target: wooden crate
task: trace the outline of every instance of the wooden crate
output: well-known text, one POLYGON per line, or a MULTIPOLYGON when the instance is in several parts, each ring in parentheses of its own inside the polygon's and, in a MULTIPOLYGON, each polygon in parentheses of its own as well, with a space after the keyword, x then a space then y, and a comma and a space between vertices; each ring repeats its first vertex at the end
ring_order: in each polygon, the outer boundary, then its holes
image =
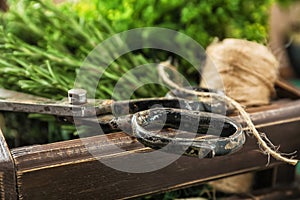
MULTIPOLYGON (((0 194, 1 199, 88 199, 114 199, 129 198, 181 188, 220 178, 251 171, 258 171, 272 169, 271 186, 285 182, 292 182, 295 168, 272 159, 267 167, 267 157, 258 151, 258 146, 256 140, 249 136, 242 150, 231 155, 209 159, 200 159, 183 156, 168 166, 157 171, 146 173, 126 173, 110 168, 98 161, 106 159, 113 161, 128 159, 136 152, 146 152, 150 150, 123 133, 112 133, 105 136, 95 136, 84 139, 84 143, 95 149, 101 150, 98 160, 91 155, 81 140, 78 139, 42 145, 35 145, 9 149, 1 132, 0 135, 0 194), (118 155, 110 149, 109 139, 113 140, 115 144, 128 151, 118 155)), ((260 131, 265 132, 275 145, 280 145, 281 152, 291 152, 300 149, 300 100, 284 100, 276 102, 269 106, 261 107, 250 110, 252 119, 260 131)), ((158 164, 164 160, 153 160, 153 164, 158 164)))

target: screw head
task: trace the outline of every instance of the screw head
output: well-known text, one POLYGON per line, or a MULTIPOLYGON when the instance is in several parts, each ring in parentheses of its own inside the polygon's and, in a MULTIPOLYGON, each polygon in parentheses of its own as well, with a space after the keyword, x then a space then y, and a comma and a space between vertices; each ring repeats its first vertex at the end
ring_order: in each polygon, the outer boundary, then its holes
POLYGON ((81 104, 85 104, 87 101, 87 91, 83 89, 72 89, 68 91, 68 99, 70 104, 80 105, 81 104))

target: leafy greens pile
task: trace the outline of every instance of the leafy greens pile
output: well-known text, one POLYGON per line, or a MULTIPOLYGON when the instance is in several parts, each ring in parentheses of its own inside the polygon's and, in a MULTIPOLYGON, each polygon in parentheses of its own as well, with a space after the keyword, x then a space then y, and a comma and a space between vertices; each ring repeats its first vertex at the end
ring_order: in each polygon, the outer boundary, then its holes
MULTIPOLYGON (((10 7, 10 11, 1 15, 0 40, 0 72, 2 76, 0 83, 2 87, 8 88, 51 98, 59 98, 66 97, 67 91, 73 87, 75 77, 77 71, 88 54, 98 44, 109 36, 115 33, 107 23, 101 16, 92 20, 87 20, 83 17, 81 17, 68 6, 68 4, 56 5, 46 1, 34 0, 35 1, 24 0, 13 2, 10 7)), ((135 64, 139 65, 147 63, 145 58, 140 54, 128 55, 123 58, 118 59, 115 64, 109 67, 104 76, 97 92, 97 98, 109 98, 113 90, 113 83, 117 81, 119 77, 135 64)), ((161 91, 152 89, 148 91, 150 96, 161 95, 150 91, 161 91)))
MULTIPOLYGON (((76 72, 84 59, 93 48, 102 41, 115 33, 137 27, 152 26, 166 27, 183 32, 193 38, 205 47, 216 37, 220 38, 231 37, 245 38, 262 42, 266 42, 267 34, 267 18, 268 10, 271 0, 265 1, 261 0, 255 1, 230 0, 226 1, 217 0, 213 1, 204 1, 156 0, 143 1, 133 0, 121 0, 101 1, 97 0, 69 2, 55 5, 51 2, 42 0, 9 0, 10 10, 6 13, 2 13, 0 17, 0 71, 1 75, 0 86, 46 97, 59 99, 66 96, 67 90, 73 87, 76 72)), ((96 94, 96 98, 110 98, 114 84, 120 76, 137 64, 143 64, 153 61, 153 56, 139 52, 117 60, 115 65, 109 68, 103 81, 96 94)), ((153 96, 161 96, 165 91, 153 86, 145 93, 137 94, 136 97, 153 96)), ((182 70, 190 77, 198 77, 192 76, 195 71, 186 68, 182 70)))
MULTIPOLYGON (((116 33, 133 28, 149 26, 170 28, 186 34, 205 47, 216 37, 220 39, 228 37, 245 38, 263 43, 267 42, 267 18, 269 6, 274 0, 245 1, 241 0, 186 1, 176 0, 117 0, 103 1, 97 0, 85 1, 81 0, 56 4, 49 0, 7 0, 10 8, 7 12, 0 13, 0 87, 24 92, 55 99, 66 97, 68 90, 72 88, 79 68, 86 57, 99 43, 116 33)), ((110 98, 115 84, 122 75, 135 66, 166 59, 169 55, 164 52, 151 52, 142 50, 118 58, 105 72, 97 89, 96 98, 110 98)), ((49 118, 45 118, 48 124, 48 142, 72 138, 74 129, 66 127, 62 129, 53 122, 49 122, 49 118)), ((161 96, 167 91, 158 85, 147 85, 134 93, 133 98, 161 96)), ((194 83, 198 82, 199 73, 179 58, 180 69, 189 80, 194 83)), ((28 129, 38 132, 44 132, 36 122, 29 122, 28 129)), ((35 134, 15 134, 19 131, 12 131, 11 138, 25 137, 24 141, 31 137, 35 134)), ((21 119, 5 114, 4 118, 19 120, 21 119)), ((137 80, 131 79, 126 86, 130 87, 137 80)), ((41 115, 37 117, 42 121, 41 115)), ((18 130, 24 132, 27 130, 18 130)))

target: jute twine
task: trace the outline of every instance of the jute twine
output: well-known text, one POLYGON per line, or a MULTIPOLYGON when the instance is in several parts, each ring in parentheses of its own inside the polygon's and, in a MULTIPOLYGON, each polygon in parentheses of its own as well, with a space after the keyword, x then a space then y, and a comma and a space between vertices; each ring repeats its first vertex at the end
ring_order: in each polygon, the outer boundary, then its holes
POLYGON ((208 46, 206 51, 207 55, 207 60, 202 73, 202 80, 200 84, 201 87, 218 89, 220 90, 224 90, 226 95, 234 99, 243 105, 248 106, 268 104, 271 96, 275 94, 274 89, 274 84, 277 78, 278 68, 279 65, 276 59, 267 47, 257 43, 239 39, 226 39, 222 41, 214 43, 208 46), (215 73, 219 73, 217 77, 215 73))
POLYGON ((249 130, 256 139, 257 139, 259 147, 264 154, 268 155, 268 159, 271 156, 276 159, 290 164, 295 165, 297 164, 298 160, 292 158, 288 158, 284 156, 278 151, 278 147, 274 146, 268 139, 265 135, 266 134, 260 134, 256 129, 249 115, 244 109, 241 104, 240 104, 236 101, 228 96, 215 93, 205 92, 200 92, 187 89, 183 87, 182 87, 174 82, 169 78, 167 72, 166 74, 165 68, 168 68, 174 70, 174 66, 171 65, 169 61, 165 61, 167 62, 163 62, 158 65, 158 72, 163 81, 171 87, 175 89, 180 90, 188 94, 195 95, 201 98, 210 98, 221 101, 225 102, 228 106, 230 106, 234 108, 238 111, 245 122, 249 130))

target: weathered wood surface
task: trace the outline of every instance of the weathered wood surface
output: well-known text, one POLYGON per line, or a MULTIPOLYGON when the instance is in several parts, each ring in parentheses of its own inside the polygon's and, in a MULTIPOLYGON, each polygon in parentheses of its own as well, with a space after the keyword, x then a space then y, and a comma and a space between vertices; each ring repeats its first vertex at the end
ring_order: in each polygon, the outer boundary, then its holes
MULTIPOLYGON (((81 140, 74 140, 43 145, 39 145, 12 149, 13 159, 14 157, 17 170, 17 181, 20 199, 111 199, 130 198, 151 193, 160 192, 192 185, 203 182, 231 175, 249 171, 266 169, 267 157, 259 152, 255 139, 248 137, 243 149, 236 153, 228 156, 218 157, 211 159, 200 159, 183 156, 179 159, 168 166, 157 171, 145 173, 127 173, 115 170, 106 166, 93 157, 87 150, 81 140)), ((280 146, 281 151, 285 152, 289 152, 300 149, 300 139, 299 135, 300 125, 300 101, 295 101, 292 103, 276 106, 271 109, 261 112, 256 112, 250 115, 257 126, 269 136, 273 143, 280 146)), ((144 147, 123 133, 114 133, 107 136, 96 136, 84 139, 87 144, 95 150, 102 151, 98 156, 98 160, 123 161, 131 158, 134 153, 139 152, 146 152, 150 150, 144 147), (123 154, 115 154, 107 140, 113 141, 122 148, 128 150, 123 154)), ((271 159, 270 167, 278 165, 283 163, 271 159)), ((157 165, 165 159, 163 158, 157 160, 153 160, 151 164, 157 165)))
POLYGON ((12 158, 10 151, 7 146, 6 142, 2 133, 0 129, 0 199, 3 200, 10 200, 17 199, 16 185, 15 176, 14 166, 12 158))

